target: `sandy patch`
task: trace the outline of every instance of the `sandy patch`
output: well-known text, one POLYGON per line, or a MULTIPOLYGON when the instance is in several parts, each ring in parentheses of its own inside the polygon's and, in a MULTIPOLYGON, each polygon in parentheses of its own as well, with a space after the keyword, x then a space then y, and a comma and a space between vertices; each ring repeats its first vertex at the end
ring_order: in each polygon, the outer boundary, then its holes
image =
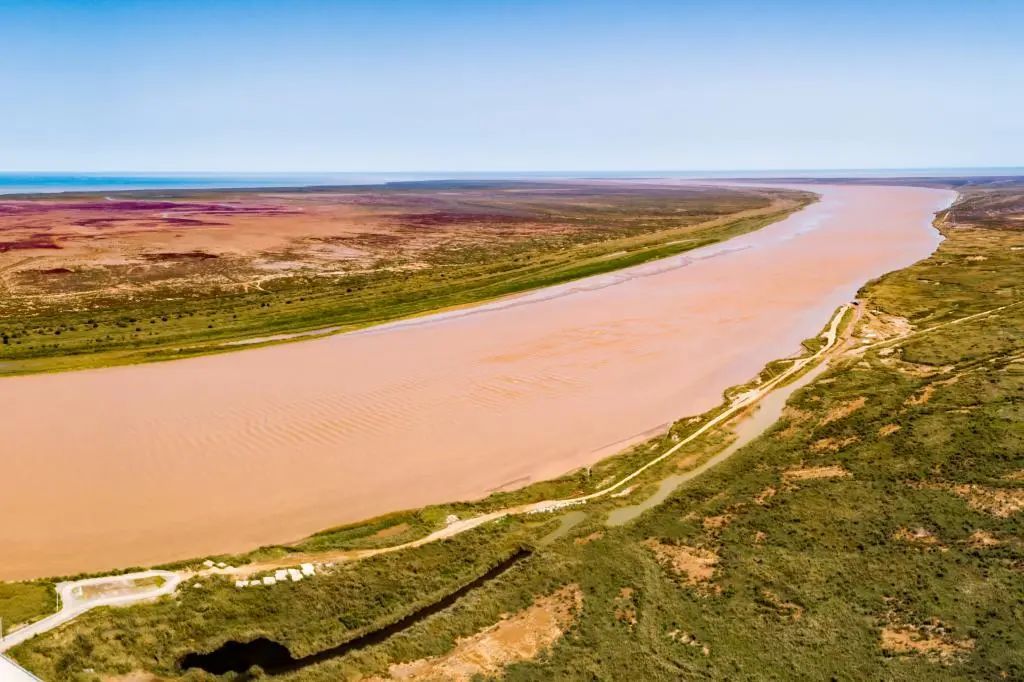
POLYGON ((887 437, 897 432, 901 429, 901 426, 896 424, 888 424, 883 426, 879 429, 878 434, 881 437, 887 437))
POLYGON ((838 465, 826 465, 828 466, 813 467, 790 469, 783 472, 783 479, 788 482, 832 478, 841 478, 850 477, 852 474, 842 466, 838 465))
POLYGON ((684 578, 688 584, 695 585, 709 582, 713 577, 719 558, 716 552, 709 549, 684 545, 675 545, 661 542, 652 538, 645 541, 645 545, 653 551, 659 563, 668 567, 677 575, 684 578))
POLYGON ((1001 479, 1014 482, 1024 482, 1024 469, 1006 474, 1001 479))
POLYGON ((822 426, 840 420, 852 414, 863 407, 868 400, 864 395, 842 403, 830 409, 818 425, 822 426))
POLYGON ((773 608, 781 614, 793 620, 799 620, 802 616, 804 612, 804 608, 796 603, 782 600, 777 594, 769 590, 763 590, 762 594, 765 601, 773 608))
POLYGON ((781 430, 776 433, 776 438, 781 439, 786 439, 790 438, 798 433, 802 424, 806 423, 813 413, 786 406, 781 417, 787 424, 786 428, 781 430))
POLYGON ((904 404, 911 406, 918 406, 926 404, 929 402, 935 391, 935 386, 930 384, 917 393, 906 400, 904 404))
POLYGON ((622 587, 615 600, 614 616, 616 620, 632 627, 638 623, 638 617, 634 600, 635 589, 631 587, 622 587))
POLYGON ((766 504, 770 499, 774 497, 777 492, 776 488, 769 486, 756 495, 754 498, 755 503, 762 505, 766 504))
POLYGON ((927 404, 933 396, 938 387, 951 385, 957 383, 960 377, 958 374, 945 379, 937 380, 926 386, 920 391, 906 401, 905 404, 911 406, 915 406, 927 404))
POLYGON ((702 644, 698 638, 693 634, 676 629, 666 633, 666 636, 674 641, 694 647, 701 647, 702 655, 707 656, 711 653, 708 646, 702 644))
POLYGON ((601 539, 604 535, 603 531, 596 531, 586 536, 574 539, 574 544, 578 546, 582 546, 590 543, 597 540, 601 539))
POLYGON ((569 585, 550 595, 538 598, 533 605, 472 636, 458 640, 454 649, 446 655, 389 666, 389 680, 443 680, 466 681, 478 676, 495 676, 508 664, 535 658, 557 641, 574 619, 582 604, 582 593, 577 585, 569 585))
POLYGON ((390 538, 402 534, 410 529, 410 525, 407 523, 403 523, 382 529, 372 535, 373 538, 390 538))
POLYGON ((720 515, 705 517, 702 521, 702 525, 705 530, 719 530, 727 526, 734 518, 733 514, 726 513, 720 515))
POLYGON ((860 440, 858 436, 851 436, 844 438, 825 438, 815 441, 810 447, 813 452, 837 452, 843 448, 860 440))
POLYGON ((677 460, 676 465, 677 469, 684 470, 688 470, 698 463, 701 458, 700 454, 691 454, 677 460))
POLYGON ((936 547, 940 546, 938 537, 930 531, 922 527, 911 529, 901 527, 893 534, 893 538, 900 541, 916 545, 930 547, 936 547))
POLYGON ((927 378, 952 371, 955 367, 951 365, 947 366, 937 366, 908 362, 895 357, 890 357, 883 359, 882 364, 887 367, 894 369, 907 376, 915 378, 927 378))
POLYGON ((986 531, 981 530, 977 530, 968 537, 966 542, 971 547, 977 549, 989 548, 1001 545, 1002 542, 986 531))
POLYGON ((877 342, 893 338, 904 336, 913 331, 913 326, 906 318, 885 313, 875 310, 864 310, 859 328, 857 330, 857 336, 868 342, 877 342))
POLYGON ((952 663, 968 654, 974 647, 974 639, 954 639, 943 625, 937 621, 922 626, 902 625, 891 625, 881 629, 880 642, 882 650, 891 655, 921 655, 945 663, 952 663))
POLYGON ((948 489, 967 501, 968 505, 974 509, 1001 518, 1007 518, 1024 508, 1024 488, 994 488, 971 484, 947 486, 948 489))

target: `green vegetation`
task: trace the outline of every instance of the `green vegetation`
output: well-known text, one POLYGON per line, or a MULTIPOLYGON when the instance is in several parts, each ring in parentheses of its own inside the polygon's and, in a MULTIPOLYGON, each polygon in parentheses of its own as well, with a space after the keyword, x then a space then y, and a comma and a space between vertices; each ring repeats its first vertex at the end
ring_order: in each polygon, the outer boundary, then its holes
MULTIPOLYGON (((635 445, 623 452, 557 478, 537 482, 518 489, 496 492, 479 501, 448 503, 394 513, 318 532, 294 544, 265 546, 244 554, 207 556, 158 566, 163 569, 198 568, 205 559, 237 566, 318 552, 373 549, 398 545, 418 539, 444 527, 450 514, 465 519, 490 512, 547 500, 568 498, 596 492, 623 478, 691 434, 723 410, 725 406, 718 406, 703 414, 675 422, 664 434, 635 445)), ((682 460, 690 469, 711 455, 729 438, 728 434, 712 432, 680 449, 675 456, 650 469, 632 481, 633 490, 649 490, 665 475, 677 469, 682 460)), ((775 376, 767 371, 760 376, 761 382, 775 376)), ((80 579, 93 574, 83 574, 64 579, 80 579)), ((137 566, 124 572, 143 570, 137 566)))
MULTIPOLYGON (((610 531, 579 553, 587 603, 587 615, 545 662, 515 666, 507 678, 554 677, 616 679, 631 674, 657 680, 690 677, 765 678, 777 673, 808 679, 1016 679, 1024 675, 1024 631, 1019 626, 1024 593, 1024 548, 1020 515, 991 501, 1023 499, 1024 435, 1019 405, 1024 389, 1024 311, 1013 307, 996 316, 947 327, 845 363, 793 397, 787 418, 730 460, 677 491, 671 500, 626 528, 610 531), (703 587, 691 586, 659 562, 643 542, 648 539, 713 550, 719 557, 712 580, 703 587), (631 587, 638 624, 619 623, 614 616, 620 587, 631 587), (892 633, 909 633, 921 652, 881 646, 883 628, 892 633), (791 472, 823 467, 850 475, 800 479, 791 472), (676 629, 695 637, 701 646, 691 646, 667 635, 676 629)), ((873 283, 863 293, 868 304, 925 326, 1024 299, 1024 260, 1013 255, 1024 246, 1024 234, 945 226, 947 238, 934 258, 873 283)), ((579 535, 592 532, 597 522, 573 530, 579 535)))
MULTIPOLYGON (((1024 235, 1011 214, 994 223, 976 224, 967 216, 995 212, 982 189, 971 189, 942 228, 947 237, 933 258, 865 286, 854 334, 881 343, 861 354, 852 353, 792 397, 782 420, 730 459, 676 490, 666 502, 621 528, 604 525, 608 510, 642 500, 659 476, 716 452, 729 437, 721 432, 695 442, 639 480, 631 494, 579 508, 587 518, 508 573, 383 643, 280 677, 284 680, 339 680, 386 673, 389 664, 447 653, 458 638, 472 635, 562 584, 580 585, 584 608, 566 634, 541 658, 508 666, 505 679, 845 679, 944 680, 1024 678, 1024 350, 1024 287, 1024 235), (905 320, 924 333, 898 338, 905 320), (958 323, 946 323, 1005 305, 1004 309, 958 323), (685 558, 704 557, 703 574, 685 558)), ((227 640, 268 636, 300 654, 321 650, 398 618, 457 589, 519 547, 551 532, 558 517, 542 515, 509 519, 442 542, 337 567, 332 573, 299 584, 239 591, 214 578, 158 604, 100 611, 14 650, 17 659, 49 680, 93 679, 86 667, 107 674, 143 670, 174 677, 176 657, 193 650, 209 651, 227 640)), ((380 542, 379 531, 405 523, 410 536, 429 531, 449 509, 477 510, 590 490, 656 454, 715 411, 588 470, 470 505, 403 513, 315 535, 302 547, 320 549, 380 542)))
POLYGON ((15 626, 31 623, 55 611, 57 607, 57 598, 53 583, 41 581, 33 582, 7 583, 0 582, 0 619, 2 619, 3 630, 0 635, 4 634, 15 626))
POLYGON ((175 675, 179 659, 191 650, 210 651, 232 637, 245 641, 264 636, 288 645, 294 655, 306 655, 373 630, 436 601, 479 576, 515 552, 542 523, 508 520, 455 537, 396 555, 386 555, 350 564, 341 564, 318 575, 315 579, 263 588, 236 589, 228 578, 208 577, 188 582, 176 597, 152 605, 96 609, 56 632, 17 648, 17 657, 47 680, 90 679, 85 668, 126 674, 141 667, 162 675, 175 675))
MULTIPOLYGON (((154 274, 133 275, 130 265, 77 270, 61 278, 63 287, 24 304, 11 296, 0 309, 0 375, 62 370, 169 359, 233 350, 230 341, 273 342, 269 337, 321 330, 344 331, 483 301, 664 258, 752 231, 779 219, 813 200, 807 193, 776 193, 787 198, 776 206, 765 195, 721 190, 704 195, 650 190, 592 190, 588 195, 510 201, 478 198, 467 207, 479 211, 519 211, 507 219, 530 219, 534 227, 517 236, 515 221, 505 232, 490 225, 495 235, 483 243, 446 239, 414 254, 392 253, 366 269, 338 274, 307 272, 270 279, 257 287, 239 286, 249 271, 218 259, 160 265, 160 277, 179 270, 180 280, 193 283, 184 288, 153 280, 154 274), (96 287, 98 292, 82 300, 80 291, 96 287)), ((467 223, 467 233, 486 229, 467 223)), ((162 194, 144 193, 145 198, 167 198, 162 194)), ((38 275, 40 287, 51 282, 38 275)), ((367 239, 391 236, 368 234, 367 239)))

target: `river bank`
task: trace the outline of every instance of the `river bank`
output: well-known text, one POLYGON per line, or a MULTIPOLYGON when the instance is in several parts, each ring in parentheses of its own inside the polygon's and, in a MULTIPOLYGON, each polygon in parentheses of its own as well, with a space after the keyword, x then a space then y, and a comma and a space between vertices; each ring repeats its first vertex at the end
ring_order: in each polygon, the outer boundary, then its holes
POLYGON ((0 424, 12 436, 2 513, 33 509, 0 532, 5 550, 0 577, 19 578, 147 564, 289 540, 330 525, 447 500, 478 498, 494 490, 552 477, 610 454, 639 436, 684 415, 699 413, 720 402, 722 389, 745 381, 772 359, 789 355, 867 280, 929 255, 937 243, 931 215, 953 200, 949 191, 914 188, 815 186, 823 200, 788 219, 728 242, 645 265, 450 314, 329 338, 180 362, 8 379, 0 383, 0 396, 7 406, 0 424))

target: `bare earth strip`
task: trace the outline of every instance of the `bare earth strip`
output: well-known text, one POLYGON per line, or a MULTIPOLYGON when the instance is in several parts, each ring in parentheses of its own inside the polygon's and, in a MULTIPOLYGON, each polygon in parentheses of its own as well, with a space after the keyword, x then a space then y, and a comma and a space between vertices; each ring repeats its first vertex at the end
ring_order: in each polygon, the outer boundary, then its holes
POLYGON ((669 259, 474 308, 355 333, 269 348, 167 363, 0 380, 5 451, 0 516, 15 520, 0 527, 0 578, 12 579, 152 563, 291 540, 316 530, 398 509, 483 496, 503 484, 548 478, 601 458, 654 427, 717 405, 723 388, 745 382, 771 360, 789 354, 866 280, 929 255, 938 241, 930 217, 952 200, 952 192, 931 189, 823 186, 822 201, 785 220, 734 240, 669 259))

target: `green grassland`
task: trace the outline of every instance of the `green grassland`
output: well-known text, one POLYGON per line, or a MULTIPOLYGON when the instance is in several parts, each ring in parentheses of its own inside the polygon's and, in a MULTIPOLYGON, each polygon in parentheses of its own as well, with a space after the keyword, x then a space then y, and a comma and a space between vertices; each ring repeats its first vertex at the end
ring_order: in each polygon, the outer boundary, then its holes
MULTIPOLYGON (((344 331, 491 299, 644 263, 734 237, 778 220, 814 200, 809 193, 777 192, 791 201, 785 208, 742 217, 729 217, 741 212, 769 208, 770 198, 749 192, 716 190, 705 195, 640 189, 591 191, 591 195, 506 203, 478 200, 468 209, 519 212, 554 230, 537 229, 523 238, 502 238, 499 233, 484 244, 440 243, 413 258, 398 255, 381 259, 370 269, 329 276, 318 273, 302 273, 270 280, 259 289, 215 284, 173 288, 130 280, 130 269, 112 275, 141 288, 128 294, 112 292, 94 295, 87 304, 67 304, 66 292, 56 291, 47 303, 23 306, 14 298, 0 302, 0 376, 162 360, 236 349, 224 343, 319 330, 344 331)), ((169 266, 196 270, 180 273, 184 281, 202 281, 209 276, 232 279, 222 258, 169 266)), ((125 194, 126 198, 208 198, 205 193, 169 195, 149 192, 125 194)), ((435 199, 429 191, 419 190, 414 199, 435 199)), ((89 269, 73 276, 95 277, 89 269)))
POLYGON ((4 627, 1 636, 14 626, 30 623, 54 611, 57 605, 57 598, 53 584, 43 581, 34 582, 6 583, 0 582, 0 618, 4 627))
MULTIPOLYGON (((192 647, 209 651, 223 642, 226 636, 246 640, 265 636, 285 644, 297 655, 309 654, 393 621, 405 613, 435 601, 485 572, 488 568, 515 552, 529 535, 530 527, 519 520, 509 520, 460 535, 446 542, 335 567, 312 580, 283 584, 272 589, 236 590, 227 578, 213 577, 192 582, 175 597, 152 605, 92 611, 68 626, 22 648, 16 656, 47 679, 91 679, 85 668, 124 673, 143 668, 162 675, 175 675, 179 658, 192 647)), ((452 639, 437 635, 449 647, 452 639)))
MULTIPOLYGON (((568 632, 540 658, 507 667, 507 680, 728 679, 1024 679, 1024 513, 1006 504, 1024 498, 1024 307, 1011 305, 1024 299, 1024 235, 1007 209, 995 224, 976 224, 969 216, 993 214, 980 189, 971 188, 940 225, 947 237, 932 258, 873 282, 860 293, 865 309, 907 319, 919 330, 1010 304, 1004 310, 851 355, 792 396, 783 419, 727 461, 677 489, 667 501, 624 526, 607 527, 608 510, 640 501, 666 473, 718 451, 729 437, 723 432, 699 439, 637 481, 632 494, 579 508, 587 517, 557 541, 539 544, 558 524, 554 514, 507 519, 445 541, 336 567, 329 574, 293 585, 238 591, 222 578, 203 578, 199 590, 186 584, 176 597, 154 604, 96 611, 13 650, 16 659, 48 680, 83 680, 140 670, 171 678, 181 676, 175 662, 188 651, 210 651, 226 641, 266 636, 287 645, 295 655, 318 651, 399 618, 456 590, 523 545, 535 549, 529 559, 445 609, 378 644, 280 677, 284 680, 339 680, 386 672, 388 664, 443 654, 461 637, 469 636, 562 584, 576 583, 584 594, 583 609, 568 632), (718 558, 709 581, 694 583, 656 557, 649 541, 712 551, 718 558), (882 648, 882 632, 904 632, 929 651, 882 648), (840 476, 799 479, 792 471, 831 466, 840 476)), ((317 534, 298 547, 261 550, 274 553, 379 545, 378 531, 404 523, 408 534, 387 539, 393 543, 430 532, 448 512, 464 513, 592 490, 655 455, 713 415, 713 411, 587 470, 471 505, 452 505, 398 514, 317 534)), ((210 679, 203 672, 189 671, 185 679, 210 679)))

